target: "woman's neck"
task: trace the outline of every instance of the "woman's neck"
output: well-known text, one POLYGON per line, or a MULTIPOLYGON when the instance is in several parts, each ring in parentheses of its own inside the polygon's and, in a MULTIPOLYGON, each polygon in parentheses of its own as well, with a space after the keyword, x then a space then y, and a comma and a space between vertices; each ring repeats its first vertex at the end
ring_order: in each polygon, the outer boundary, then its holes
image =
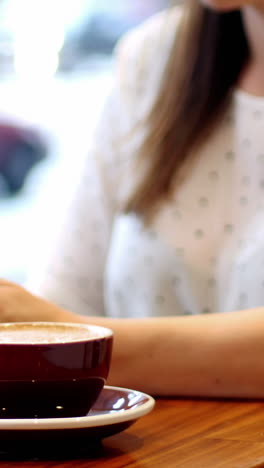
POLYGON ((243 73, 239 84, 242 89, 252 94, 264 96, 264 46, 263 48, 264 40, 264 9, 256 6, 245 6, 242 11, 244 25, 250 48, 250 59, 248 64, 243 73))

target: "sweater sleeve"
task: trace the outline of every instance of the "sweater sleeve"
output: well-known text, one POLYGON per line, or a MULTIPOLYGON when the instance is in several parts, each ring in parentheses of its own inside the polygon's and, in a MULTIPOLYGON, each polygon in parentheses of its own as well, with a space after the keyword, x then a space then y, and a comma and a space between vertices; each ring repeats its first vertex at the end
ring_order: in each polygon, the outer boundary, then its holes
POLYGON ((88 153, 78 184, 68 205, 62 220, 58 226, 54 225, 46 226, 45 230, 53 230, 54 232, 48 245, 41 246, 42 251, 37 256, 34 267, 32 266, 26 286, 32 292, 56 304, 83 315, 100 315, 104 314, 103 295, 104 270, 110 238, 115 209, 113 179, 108 176, 110 161, 114 151, 112 144, 112 127, 114 130, 116 119, 115 99, 112 94, 105 107, 104 113, 98 128, 92 145, 88 153), (108 154, 108 162, 104 161, 102 153, 108 154))

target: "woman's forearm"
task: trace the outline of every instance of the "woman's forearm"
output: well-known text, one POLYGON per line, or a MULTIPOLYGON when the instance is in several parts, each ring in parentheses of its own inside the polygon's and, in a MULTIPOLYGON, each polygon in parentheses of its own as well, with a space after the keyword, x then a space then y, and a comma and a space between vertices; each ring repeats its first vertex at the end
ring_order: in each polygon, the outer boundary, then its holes
POLYGON ((127 326, 127 334, 122 322, 116 325, 116 334, 118 338, 114 355, 114 364, 111 379, 116 384, 135 387, 156 395, 188 395, 234 397, 264 397, 264 320, 262 311, 254 311, 251 318, 250 313, 224 314, 218 315, 190 317, 180 317, 131 321, 127 326))
POLYGON ((108 383, 136 388, 158 395, 189 395, 252 398, 264 397, 264 308, 244 311, 203 316, 156 318, 142 319, 118 319, 72 316, 73 321, 83 321, 113 328, 115 335, 112 369, 108 383))

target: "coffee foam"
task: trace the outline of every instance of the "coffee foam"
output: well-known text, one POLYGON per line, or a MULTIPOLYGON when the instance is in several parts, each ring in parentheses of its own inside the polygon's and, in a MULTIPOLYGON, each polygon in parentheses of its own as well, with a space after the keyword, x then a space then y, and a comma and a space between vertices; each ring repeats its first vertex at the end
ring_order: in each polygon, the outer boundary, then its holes
POLYGON ((58 343, 77 342, 90 340, 94 338, 98 338, 104 336, 91 327, 89 330, 89 326, 81 326, 68 324, 26 323, 13 323, 11 324, 0 324, 0 344, 47 344, 58 343))

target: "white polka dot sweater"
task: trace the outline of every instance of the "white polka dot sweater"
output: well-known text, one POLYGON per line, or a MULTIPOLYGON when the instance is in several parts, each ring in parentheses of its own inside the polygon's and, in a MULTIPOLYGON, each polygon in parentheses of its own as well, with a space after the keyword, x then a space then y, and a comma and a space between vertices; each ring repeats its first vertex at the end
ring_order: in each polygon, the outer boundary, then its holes
POLYGON ((137 215, 122 215, 120 205, 136 182, 136 174, 133 168, 138 146, 144 137, 144 124, 139 125, 155 97, 177 26, 179 11, 174 10, 157 16, 130 34, 121 43, 117 52, 117 69, 114 89, 106 104, 81 180, 59 236, 44 264, 32 275, 31 290, 53 302, 84 315, 103 315, 115 317, 140 317, 184 315, 231 311, 264 305, 264 98, 253 97, 241 91, 235 91, 230 107, 215 131, 199 151, 184 183, 178 188, 172 201, 165 205, 147 229, 137 215))

